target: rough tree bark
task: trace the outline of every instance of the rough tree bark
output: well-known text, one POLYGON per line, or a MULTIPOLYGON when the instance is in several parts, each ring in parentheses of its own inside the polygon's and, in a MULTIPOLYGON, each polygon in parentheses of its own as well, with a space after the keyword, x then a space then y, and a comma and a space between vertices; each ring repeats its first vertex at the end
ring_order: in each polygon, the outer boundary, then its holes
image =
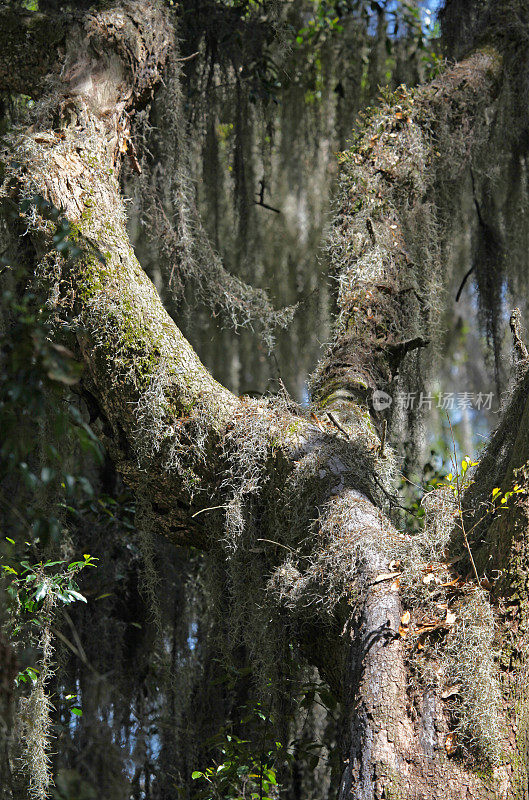
MULTIPOLYGON (((337 789, 340 800, 399 797, 414 800, 527 797, 527 748, 515 729, 527 730, 525 697, 517 695, 516 719, 508 706, 512 682, 506 681, 504 717, 510 727, 499 763, 487 770, 474 768, 461 752, 445 747, 451 724, 437 688, 427 687, 418 701, 407 694, 409 667, 399 627, 404 609, 394 584, 374 579, 389 570, 397 542, 401 552, 412 546, 408 537, 395 531, 382 512, 392 459, 379 440, 384 418, 370 403, 375 389, 391 393, 401 360, 430 339, 434 314, 427 304, 441 268, 436 205, 446 181, 456 186, 473 152, 486 138, 503 73, 501 54, 489 43, 413 96, 404 90, 393 96, 364 131, 346 159, 341 221, 332 246, 340 281, 340 314, 335 339, 314 378, 315 420, 282 405, 235 397, 210 376, 163 307, 129 244, 117 174, 129 148, 130 119, 154 91, 173 48, 173 27, 162 5, 126 0, 76 17, 24 13, 13 25, 13 11, 0 8, 0 88, 41 98, 29 126, 11 133, 3 153, 5 221, 15 237, 29 229, 32 251, 23 250, 29 278, 53 303, 59 319, 75 319, 78 333, 64 337, 86 366, 79 390, 97 420, 94 426, 125 479, 136 491, 151 527, 178 543, 218 549, 217 537, 225 524, 226 482, 233 479, 243 441, 258 443, 266 481, 258 492, 240 466, 242 500, 258 506, 261 518, 274 532, 273 539, 299 555, 284 561, 284 548, 262 543, 259 555, 246 548, 244 557, 260 559, 263 573, 269 575, 269 600, 297 634, 300 646, 343 698, 347 712, 343 772, 337 789), (55 226, 38 211, 19 214, 21 200, 42 196, 65 214, 82 255, 61 261, 50 243, 55 226), (356 602, 319 603, 347 582, 354 584, 356 602), (413 235, 423 225, 431 242, 413 235), (298 522, 291 525, 294 498, 298 522)), ((516 577, 525 563, 526 516, 522 512, 515 531, 489 531, 493 541, 503 542, 498 565, 510 564, 516 577)), ((505 670, 521 675, 523 624, 508 628, 517 654, 505 670)), ((503 479, 508 486, 513 469, 527 458, 527 442, 521 438, 503 479)), ((509 604, 512 583, 498 590, 497 605, 509 604)), ((522 604, 526 602, 527 585, 517 579, 522 604)))

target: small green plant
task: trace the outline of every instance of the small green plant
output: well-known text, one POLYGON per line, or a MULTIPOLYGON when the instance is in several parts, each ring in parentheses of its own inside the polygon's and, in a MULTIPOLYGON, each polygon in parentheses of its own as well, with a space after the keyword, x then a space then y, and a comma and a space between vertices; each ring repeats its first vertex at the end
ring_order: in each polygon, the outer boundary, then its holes
MULTIPOLYGON (((228 722, 208 742, 212 750, 211 764, 207 768, 193 771, 191 778, 197 782, 197 790, 192 794, 193 800, 277 800, 282 790, 277 773, 284 775, 297 764, 303 762, 313 772, 320 762, 324 745, 314 740, 302 729, 297 731, 297 735, 286 743, 276 740, 277 722, 271 713, 271 706, 267 711, 259 700, 251 704, 240 707, 237 722, 228 722)), ((320 681, 306 680, 298 685, 296 709, 302 709, 308 715, 317 707, 324 710, 331 719, 338 706, 338 701, 328 686, 320 681)), ((224 685, 228 691, 233 691, 241 678, 250 674, 249 668, 241 669, 229 668, 216 683, 224 685)))
MULTIPOLYGON (((67 605, 77 601, 87 602, 85 597, 80 592, 75 576, 86 567, 95 567, 96 558, 88 554, 83 554, 83 560, 68 562, 64 560, 49 560, 32 564, 25 560, 18 562, 14 558, 9 559, 0 555, 0 567, 7 582, 6 593, 10 606, 11 618, 10 635, 12 640, 29 642, 37 632, 39 637, 43 628, 49 625, 50 610, 58 604, 67 605)), ((19 672, 16 678, 16 684, 34 683, 38 680, 39 670, 36 666, 27 666, 19 672)), ((6 539, 14 547, 14 540, 6 539)))
POLYGON ((271 740, 267 734, 271 723, 269 716, 262 713, 259 702, 255 708, 243 718, 242 723, 246 725, 253 723, 251 727, 255 729, 255 723, 260 721, 262 730, 255 741, 251 738, 246 739, 222 729, 210 743, 218 748, 219 757, 206 769, 193 771, 191 778, 200 782, 196 800, 253 800, 277 800, 279 790, 276 771, 276 761, 283 756, 283 748, 281 742, 271 740))
MULTIPOLYGON (((87 602, 85 597, 79 592, 79 588, 75 580, 75 575, 86 567, 94 567, 97 559, 88 554, 83 554, 83 561, 74 561, 69 563, 65 560, 47 561, 31 564, 26 560, 16 563, 16 567, 9 563, 5 557, 0 558, 0 565, 9 582, 6 592, 21 612, 38 616, 39 611, 43 608, 44 601, 47 596, 53 597, 54 602, 59 601, 65 605, 78 601, 87 602)), ((13 631, 13 635, 17 634, 18 628, 13 631)), ((7 540, 14 544, 13 540, 7 540)))
MULTIPOLYGON (((7 586, 5 590, 10 614, 9 636, 16 645, 34 649, 36 662, 19 671, 14 681, 20 691, 18 712, 22 745, 21 763, 27 771, 30 795, 38 800, 46 800, 52 779, 50 768, 50 753, 52 734, 51 710, 52 706, 48 685, 53 673, 53 624, 55 609, 58 604, 66 606, 78 601, 87 602, 75 579, 77 574, 87 567, 94 567, 96 559, 89 554, 84 554, 81 560, 69 562, 65 559, 40 561, 34 564, 24 559, 17 563, 14 551, 11 558, 2 557, 0 564, 7 586), (24 690, 24 684, 29 691, 24 690)), ((77 702, 77 695, 69 694, 65 698, 69 705, 70 712, 77 717, 83 714, 77 702)), ((8 539, 11 549, 15 550, 15 540, 8 539)))
POLYGON ((192 780, 201 781, 203 785, 195 796, 201 800, 244 800, 278 800, 278 788, 276 772, 273 762, 281 753, 282 746, 280 742, 276 742, 262 754, 262 758, 256 755, 251 741, 229 734, 225 734, 225 739, 220 751, 222 759, 202 771, 193 771, 192 780))
POLYGON ((473 556, 470 545, 469 538, 476 528, 481 525, 486 518, 496 512, 498 508, 507 508, 509 500, 515 495, 524 491, 517 482, 511 489, 504 492, 498 487, 494 488, 488 501, 482 504, 483 512, 468 530, 465 520, 465 516, 468 512, 463 506, 464 491, 474 482, 468 475, 469 468, 478 466, 478 462, 472 461, 469 456, 464 456, 459 467, 457 456, 454 436, 450 418, 448 420, 452 437, 453 454, 451 455, 452 471, 446 475, 445 479, 437 482, 437 486, 447 488, 453 495, 457 519, 477 584, 481 586, 481 580, 473 556))

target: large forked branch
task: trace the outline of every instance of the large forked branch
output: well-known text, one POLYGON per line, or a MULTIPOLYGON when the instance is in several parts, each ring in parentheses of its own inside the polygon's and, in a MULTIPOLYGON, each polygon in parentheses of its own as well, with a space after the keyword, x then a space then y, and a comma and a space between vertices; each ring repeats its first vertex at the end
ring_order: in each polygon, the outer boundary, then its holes
MULTIPOLYGON (((86 18, 65 58, 58 89, 66 114, 59 130, 39 121, 12 136, 9 143, 12 155, 3 192, 14 202, 39 195, 63 211, 73 227, 82 255, 67 263, 58 261, 51 245, 52 226, 37 215, 25 218, 40 262, 37 273, 53 299, 58 315, 74 316, 78 324, 77 347, 86 367, 79 389, 97 407, 98 427, 119 469, 139 494, 155 529, 180 543, 216 545, 210 534, 220 535, 223 515, 215 508, 230 501, 225 486, 227 477, 241 484, 242 497, 252 494, 252 474, 247 477, 244 462, 233 476, 241 448, 254 459, 253 447, 269 473, 264 505, 277 528, 273 538, 290 553, 300 548, 315 518, 328 528, 318 546, 309 546, 297 564, 283 563, 285 550, 264 546, 263 576, 270 575, 269 597, 286 611, 301 644, 307 643, 307 651, 340 693, 344 661, 341 634, 345 620, 318 608, 326 594, 350 583, 355 553, 369 546, 370 558, 360 558, 361 584, 369 585, 375 570, 388 568, 382 546, 390 527, 361 490, 373 493, 377 438, 365 424, 352 442, 337 441, 332 423, 321 420, 318 429, 308 420, 283 408, 237 399, 210 376, 163 307, 154 288, 137 261, 128 240, 118 182, 119 153, 126 148, 126 131, 121 110, 134 102, 134 74, 124 83, 128 63, 118 57, 125 48, 107 49, 99 61, 92 45, 92 31, 112 39, 119 19, 140 6, 128 5, 86 18), (75 53, 82 53, 83 83, 68 95, 68 83, 76 73, 75 53), (322 619, 326 625, 325 646, 314 648, 319 639, 322 619), (330 504, 323 516, 324 505, 333 495, 339 500, 339 512, 330 504), (293 527, 290 508, 295 504, 301 511, 293 527), (207 539, 198 523, 210 520, 207 539), (334 551, 334 559, 327 558, 328 547, 334 551), (340 579, 332 575, 337 563, 340 579)), ((395 632, 400 613, 398 595, 378 586, 373 592, 367 623, 371 628, 371 615, 381 602, 384 616, 391 610, 390 628, 395 632)), ((148 25, 158 24, 155 8, 141 4, 140 38, 148 42, 148 25)), ((369 653, 372 664, 383 656, 388 627, 369 653)), ((145 65, 141 58, 134 67, 141 75, 145 65)), ((227 509, 227 516, 236 517, 236 509, 227 509)), ((387 698, 394 693, 388 683, 387 698)))
MULTIPOLYGON (((390 187, 412 168, 408 139, 420 140, 425 164, 434 158, 431 114, 404 121, 391 109, 392 127, 384 128, 389 164, 368 137, 351 157, 374 181, 374 194, 364 197, 362 180, 358 182, 364 238, 357 238, 350 221, 357 198, 348 191, 341 236, 353 243, 343 269, 340 337, 319 372, 316 395, 325 406, 331 393, 344 387, 354 395, 343 424, 332 415, 313 422, 280 406, 237 398, 212 379, 163 307, 154 288, 137 262, 126 233, 125 217, 117 179, 121 154, 127 150, 127 111, 143 102, 158 80, 173 36, 162 11, 154 4, 128 2, 86 15, 66 37, 66 51, 31 126, 10 136, 3 197, 13 203, 40 195, 65 212, 83 254, 71 262, 60 261, 51 245, 52 224, 34 214, 23 221, 31 233, 38 267, 35 275, 46 288, 58 314, 77 320, 76 347, 86 366, 80 389, 99 415, 98 427, 117 465, 140 496, 155 529, 179 542, 220 548, 217 538, 225 517, 232 529, 231 546, 245 558, 259 558, 263 581, 257 603, 266 597, 289 623, 296 638, 348 704, 348 733, 340 797, 371 799, 393 790, 408 798, 460 798, 463 784, 471 797, 490 797, 480 778, 447 761, 442 738, 446 725, 433 698, 426 698, 420 725, 408 709, 403 651, 397 632, 401 613, 399 594, 375 576, 387 570, 396 542, 404 553, 410 542, 396 533, 377 507, 378 482, 387 462, 366 411, 367 394, 355 390, 387 379, 398 348, 406 347, 406 330, 400 319, 416 307, 402 300, 417 289, 403 284, 400 273, 410 256, 404 243, 407 229, 390 187), (273 542, 243 540, 235 498, 258 502, 260 523, 274 526, 273 542), (362 273, 362 258, 369 256, 375 275, 362 273), (266 477, 258 496, 256 463, 266 477), (249 467, 240 454, 251 453, 249 467)), ((446 128, 459 131, 464 104, 477 118, 491 103, 499 64, 494 52, 483 52, 451 71, 425 92, 422 108, 444 113, 446 128), (460 103, 444 102, 455 91, 460 103)))

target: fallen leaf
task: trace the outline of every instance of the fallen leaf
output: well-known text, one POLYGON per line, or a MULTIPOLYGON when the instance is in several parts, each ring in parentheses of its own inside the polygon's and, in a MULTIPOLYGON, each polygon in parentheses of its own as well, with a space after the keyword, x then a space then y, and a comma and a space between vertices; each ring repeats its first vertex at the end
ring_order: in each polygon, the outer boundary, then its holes
POLYGON ((320 430, 324 430, 323 424, 322 423, 320 419, 312 412, 311 411, 310 417, 313 422, 317 425, 320 430))
POLYGON ((457 737, 455 732, 452 732, 446 737, 444 745, 448 756, 452 755, 456 752, 457 748, 457 737))
POLYGON ((432 632, 442 626, 439 625, 441 624, 435 623, 431 623, 433 624, 425 624, 418 628, 416 632, 417 634, 421 635, 432 632))
POLYGON ((454 587, 460 584, 461 579, 459 576, 453 580, 449 582, 442 583, 439 585, 445 588, 450 587, 454 587))
POLYGON ((441 694, 441 698, 444 699, 448 699, 448 698, 457 694, 460 692, 460 687, 459 685, 455 685, 453 686, 448 688, 441 694))
POLYGON ((400 587, 400 579, 397 577, 393 582, 390 587, 390 591, 398 591, 400 587))
POLYGON ((400 572, 390 572, 388 573, 381 573, 374 579, 373 584, 376 584, 383 581, 390 580, 400 575, 400 572))
POLYGON ((444 626, 449 626, 453 625, 456 619, 456 614, 452 612, 449 610, 447 610, 446 617, 444 621, 444 626))
POLYGON ((408 629, 411 617, 410 611, 408 610, 404 612, 401 618, 401 623, 399 626, 399 634, 402 638, 406 637, 408 633, 408 629))

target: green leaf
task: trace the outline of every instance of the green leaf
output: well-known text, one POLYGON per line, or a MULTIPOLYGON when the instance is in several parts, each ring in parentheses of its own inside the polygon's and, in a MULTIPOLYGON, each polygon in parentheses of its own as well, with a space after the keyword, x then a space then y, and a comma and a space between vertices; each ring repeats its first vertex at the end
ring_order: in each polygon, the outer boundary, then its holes
POLYGON ((81 716, 83 715, 83 712, 80 708, 76 707, 72 707, 70 710, 72 714, 73 714, 80 717, 81 716))
POLYGON ((80 476, 78 479, 79 484, 82 488, 85 493, 86 494, 91 497, 94 495, 94 490, 89 480, 84 476, 80 476))
POLYGON ((72 596, 77 600, 87 603, 87 600, 83 595, 76 591, 72 589, 68 589, 68 594, 72 596))
POLYGON ((204 773, 200 771, 193 771, 192 776, 191 776, 193 780, 195 780, 199 778, 204 777, 204 773))
POLYGON ((272 785, 277 785, 277 781, 274 770, 267 770, 266 772, 266 776, 270 783, 274 784, 272 785))
POLYGON ((47 583, 44 583, 39 585, 36 592, 35 597, 36 602, 39 602, 44 599, 48 591, 48 587, 47 583))
POLYGON ((54 474, 52 469, 48 467, 43 467, 41 470, 41 481, 45 484, 49 483, 52 479, 54 474))

